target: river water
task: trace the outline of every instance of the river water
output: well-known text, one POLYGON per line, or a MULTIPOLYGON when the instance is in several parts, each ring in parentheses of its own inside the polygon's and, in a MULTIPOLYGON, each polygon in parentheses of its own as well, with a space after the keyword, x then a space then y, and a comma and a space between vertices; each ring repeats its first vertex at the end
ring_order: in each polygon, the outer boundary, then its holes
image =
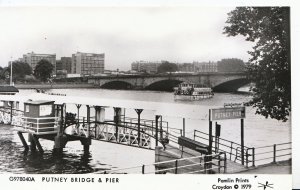
MULTIPOLYGON (((93 140, 89 155, 84 155, 82 149, 80 142, 69 142, 64 150, 64 154, 62 158, 58 158, 52 154, 53 142, 45 140, 40 140, 45 152, 42 156, 37 153, 24 152, 22 145, 15 131, 11 130, 11 126, 6 126, 0 125, 0 173, 92 173, 110 169, 121 168, 153 163, 154 161, 154 151, 136 148, 93 140)), ((173 94, 168 92, 140 91, 112 90, 98 89, 53 89, 48 92, 61 93, 74 96, 94 97, 116 99, 138 100, 154 102, 159 102, 179 104, 192 104, 199 105, 203 111, 199 114, 201 120, 186 120, 186 136, 192 137, 194 129, 196 129, 204 132, 208 132, 208 110, 212 107, 223 107, 224 103, 241 103, 249 100, 251 96, 243 94, 216 93, 213 98, 197 101, 182 101, 174 100, 173 94)), ((286 122, 282 122, 271 119, 267 119, 259 115, 255 115, 255 109, 248 107, 246 108, 245 131, 245 145, 249 147, 254 147, 289 142, 291 141, 291 128, 290 120, 286 122)), ((217 122, 222 125, 221 138, 240 143, 240 120, 226 120, 217 122)), ((170 117, 164 117, 163 120, 168 121, 170 127, 182 129, 182 118, 170 117)), ((150 111, 145 110, 141 115, 142 119, 155 119, 150 111)), ((67 105, 67 111, 76 113, 76 109, 75 105, 67 105)), ((29 94, 35 92, 32 90, 20 90, 20 94, 29 94)), ((136 117, 134 110, 126 111, 127 116, 136 117)), ((107 111, 106 115, 108 119, 113 117, 112 109, 107 111)), ((84 115, 84 109, 82 109, 82 115, 84 115)), ((185 110, 173 110, 179 112, 185 110)))

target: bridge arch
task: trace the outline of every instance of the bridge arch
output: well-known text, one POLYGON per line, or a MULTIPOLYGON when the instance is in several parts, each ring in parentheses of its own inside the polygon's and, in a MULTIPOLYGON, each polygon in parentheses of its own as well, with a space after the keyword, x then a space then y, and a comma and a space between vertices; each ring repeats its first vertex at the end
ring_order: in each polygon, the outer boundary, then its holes
POLYGON ((129 82, 116 80, 117 81, 110 81, 101 85, 100 87, 106 89, 123 89, 121 90, 128 89, 132 89, 133 87, 134 86, 130 83, 129 82))
POLYGON ((160 80, 152 83, 145 87, 146 90, 161 91, 173 91, 173 88, 177 86, 179 84, 185 81, 181 80, 169 79, 164 79, 166 80, 160 80))
POLYGON ((251 83, 249 82, 251 81, 246 78, 239 78, 235 79, 223 82, 224 83, 220 83, 212 88, 216 92, 234 92, 236 91, 241 87, 245 85, 251 83))

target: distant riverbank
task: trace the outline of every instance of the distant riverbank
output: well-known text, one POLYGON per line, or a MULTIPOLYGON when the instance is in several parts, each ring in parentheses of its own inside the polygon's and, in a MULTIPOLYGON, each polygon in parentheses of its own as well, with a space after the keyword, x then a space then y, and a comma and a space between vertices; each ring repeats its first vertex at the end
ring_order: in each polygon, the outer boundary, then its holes
POLYGON ((58 83, 52 84, 46 83, 44 84, 15 84, 15 87, 19 89, 65 89, 82 88, 98 88, 92 84, 82 83, 77 83, 79 84, 73 83, 58 83))

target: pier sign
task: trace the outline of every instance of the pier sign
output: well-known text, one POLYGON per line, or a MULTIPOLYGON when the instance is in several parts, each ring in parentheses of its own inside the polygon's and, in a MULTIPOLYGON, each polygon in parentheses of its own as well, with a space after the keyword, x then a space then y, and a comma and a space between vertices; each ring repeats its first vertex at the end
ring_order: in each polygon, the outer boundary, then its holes
POLYGON ((245 107, 233 107, 231 108, 227 108, 211 109, 211 120, 217 120, 234 119, 240 119, 245 118, 246 114, 245 113, 245 107))

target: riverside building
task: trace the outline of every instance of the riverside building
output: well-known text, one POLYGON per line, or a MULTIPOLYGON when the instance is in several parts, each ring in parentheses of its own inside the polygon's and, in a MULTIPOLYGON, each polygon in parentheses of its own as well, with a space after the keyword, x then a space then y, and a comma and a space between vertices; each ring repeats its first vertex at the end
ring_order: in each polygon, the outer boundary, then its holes
POLYGON ((162 62, 159 61, 159 62, 142 61, 136 61, 131 64, 131 69, 132 71, 141 72, 150 73, 148 74, 153 73, 157 73, 157 69, 162 62))
POLYGON ((72 54, 71 74, 79 74, 83 76, 95 75, 99 74, 104 73, 105 54, 104 53, 100 54, 92 53, 86 53, 78 52, 74 54, 72 54))
POLYGON ((49 61, 54 67, 54 72, 56 69, 56 54, 37 54, 33 52, 29 53, 25 54, 24 53, 23 58, 20 59, 20 60, 25 62, 29 64, 34 72, 35 68, 39 61, 41 61, 43 59, 49 61))

